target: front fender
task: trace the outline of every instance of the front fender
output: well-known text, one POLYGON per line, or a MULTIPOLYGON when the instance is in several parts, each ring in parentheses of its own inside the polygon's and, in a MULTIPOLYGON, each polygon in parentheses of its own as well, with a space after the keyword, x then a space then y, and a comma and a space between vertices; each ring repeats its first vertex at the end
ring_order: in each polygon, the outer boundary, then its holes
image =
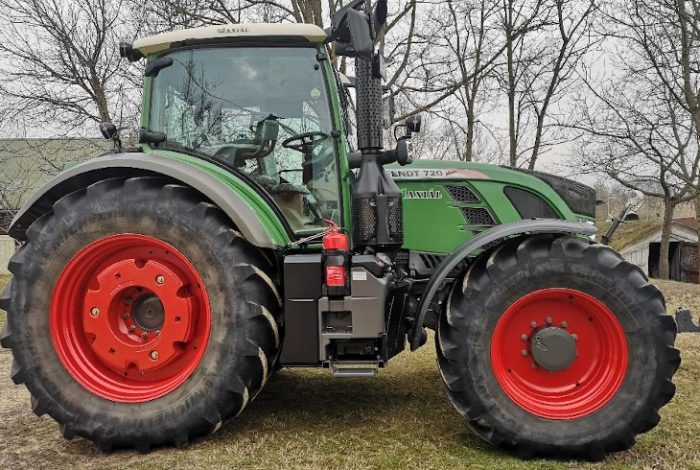
POLYGON ((523 220, 511 223, 499 225, 483 232, 465 242, 442 261, 435 271, 427 286, 416 313, 414 327, 408 336, 412 351, 420 346, 421 337, 420 332, 429 307, 438 291, 450 272, 467 256, 488 244, 506 237, 529 234, 555 233, 560 234, 577 234, 589 236, 595 234, 597 230, 593 225, 579 222, 572 222, 553 219, 543 219, 539 220, 523 220))
POLYGON ((8 233, 17 240, 24 240, 26 231, 33 221, 52 209, 53 203, 63 196, 101 180, 114 177, 130 177, 140 175, 161 175, 180 182, 198 191, 224 211, 248 241, 256 246, 266 248, 282 248, 290 242, 289 236, 281 221, 269 204, 244 181, 224 169, 203 160, 197 162, 181 159, 141 153, 119 153, 101 156, 77 165, 63 172, 46 184, 29 199, 16 215, 11 224, 8 233))

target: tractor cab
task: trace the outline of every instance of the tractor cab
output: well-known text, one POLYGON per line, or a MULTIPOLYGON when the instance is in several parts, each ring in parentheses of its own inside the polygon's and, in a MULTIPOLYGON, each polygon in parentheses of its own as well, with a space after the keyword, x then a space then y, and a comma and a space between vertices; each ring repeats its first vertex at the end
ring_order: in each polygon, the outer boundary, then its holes
MULTIPOLYGON (((270 196, 295 234, 313 233, 325 227, 324 219, 341 223, 341 194, 339 157, 342 129, 338 117, 337 90, 331 69, 325 63, 329 60, 321 40, 325 37, 321 30, 307 25, 275 25, 281 32, 278 38, 268 38, 268 44, 256 44, 257 30, 262 34, 271 30, 269 25, 251 25, 243 29, 208 27, 194 33, 207 37, 199 40, 183 38, 149 57, 147 89, 150 95, 143 119, 142 143, 154 150, 170 150, 188 153, 216 163, 246 177, 270 196)), ((142 50, 162 40, 157 36, 134 46, 142 50)))

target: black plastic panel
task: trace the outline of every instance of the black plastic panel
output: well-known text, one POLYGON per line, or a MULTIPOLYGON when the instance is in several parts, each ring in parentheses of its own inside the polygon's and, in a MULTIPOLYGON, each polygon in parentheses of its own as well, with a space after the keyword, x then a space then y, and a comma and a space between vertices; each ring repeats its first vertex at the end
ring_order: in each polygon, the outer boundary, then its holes
POLYGON ((506 187, 503 191, 523 219, 546 218, 559 218, 549 204, 540 197, 528 191, 514 187, 506 187))
POLYGON ((284 365, 317 365, 319 361, 318 300, 321 296, 322 280, 321 254, 312 255, 297 255, 287 256, 284 261, 285 329, 285 336, 280 361, 284 365))

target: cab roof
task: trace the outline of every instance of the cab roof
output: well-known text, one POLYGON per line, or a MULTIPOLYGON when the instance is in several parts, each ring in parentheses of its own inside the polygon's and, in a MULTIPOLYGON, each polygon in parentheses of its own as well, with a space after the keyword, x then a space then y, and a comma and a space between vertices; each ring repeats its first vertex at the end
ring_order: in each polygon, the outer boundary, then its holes
POLYGON ((133 44, 133 48, 138 50, 145 56, 165 50, 180 44, 201 42, 214 43, 218 40, 225 41, 237 38, 251 39, 258 38, 275 39, 294 38, 304 40, 311 43, 323 43, 327 37, 324 31, 317 25, 296 23, 253 23, 249 24, 232 24, 216 25, 175 31, 163 33, 136 40, 133 44))

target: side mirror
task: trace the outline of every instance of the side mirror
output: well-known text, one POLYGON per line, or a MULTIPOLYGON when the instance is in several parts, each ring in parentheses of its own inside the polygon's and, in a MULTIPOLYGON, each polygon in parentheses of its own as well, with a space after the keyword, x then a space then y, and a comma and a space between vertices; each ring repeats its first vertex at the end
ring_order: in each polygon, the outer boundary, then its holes
POLYGON ((399 165, 404 166, 413 162, 413 149, 411 140, 407 138, 403 138, 398 140, 397 147, 395 151, 396 155, 396 161, 399 165))
POLYGON ((422 114, 418 113, 405 119, 404 123, 409 133, 420 133, 422 124, 422 114))
POLYGON ((364 13, 358 9, 364 6, 365 0, 354 0, 343 8, 334 13, 332 17, 332 26, 329 32, 329 41, 335 41, 336 45, 336 54, 341 56, 358 57, 368 60, 372 58, 374 51, 374 38, 371 30, 369 17, 364 13))
POLYGON ((114 140, 115 136, 119 137, 118 136, 118 129, 113 123, 109 122, 104 122, 99 124, 99 129, 104 139, 109 140, 114 140))

